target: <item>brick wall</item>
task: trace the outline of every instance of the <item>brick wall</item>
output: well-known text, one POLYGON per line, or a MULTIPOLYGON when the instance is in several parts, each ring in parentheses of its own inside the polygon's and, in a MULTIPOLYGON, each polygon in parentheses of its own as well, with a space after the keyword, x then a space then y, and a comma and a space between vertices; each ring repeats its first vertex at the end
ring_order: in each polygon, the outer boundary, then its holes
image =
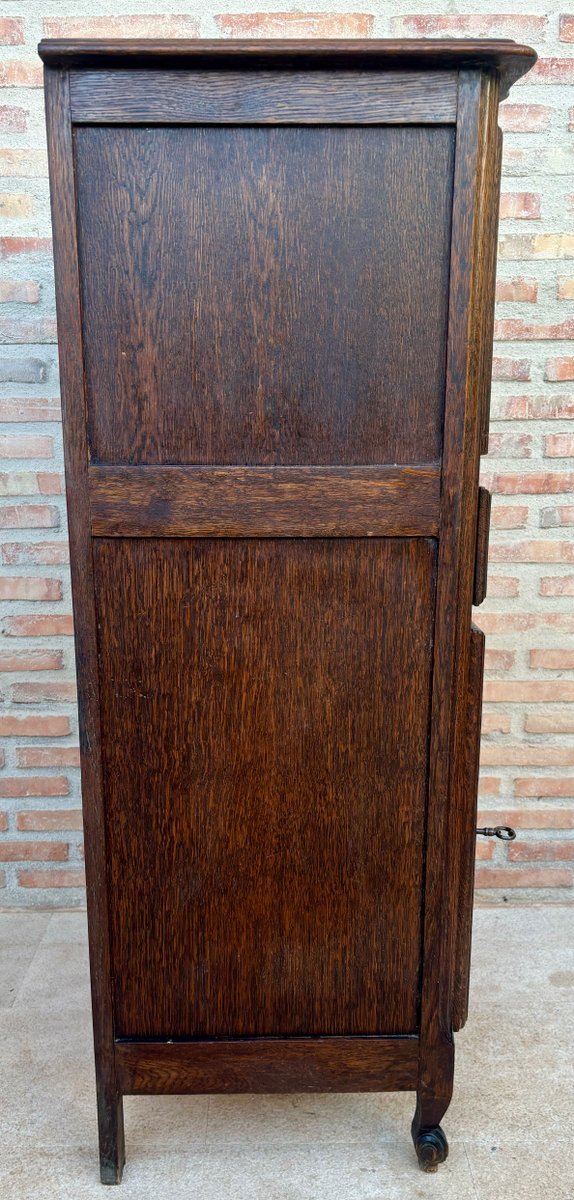
POLYGON ((491 446, 483 474, 494 493, 489 598, 476 616, 487 637, 480 823, 511 822, 520 830, 513 845, 479 843, 478 885, 490 899, 505 896, 547 900, 573 898, 574 825, 574 551, 574 326, 574 13, 515 4, 514 13, 496 14, 488 0, 465 4, 413 4, 414 16, 395 0, 331 13, 325 0, 310 13, 254 10, 237 0, 233 12, 221 13, 221 5, 174 6, 157 0, 16 0, 0 5, 0 495, 1 627, 0 904, 78 904, 83 903, 80 802, 72 634, 64 505, 47 176, 40 66, 34 51, 40 36, 501 36, 529 42, 537 47, 541 62, 505 103, 501 116, 505 142, 491 446))

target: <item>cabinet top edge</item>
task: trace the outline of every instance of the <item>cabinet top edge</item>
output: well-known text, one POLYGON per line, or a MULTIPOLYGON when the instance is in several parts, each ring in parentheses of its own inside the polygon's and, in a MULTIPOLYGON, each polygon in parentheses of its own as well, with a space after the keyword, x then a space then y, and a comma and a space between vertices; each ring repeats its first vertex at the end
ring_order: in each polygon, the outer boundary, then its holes
POLYGON ((499 71, 502 98, 513 84, 534 65, 537 55, 533 49, 510 40, 432 39, 256 40, 224 39, 207 40, 45 39, 37 46, 40 57, 48 66, 66 68, 117 67, 166 68, 178 66, 253 68, 297 66, 340 67, 360 67, 383 70, 401 67, 435 70, 472 67, 499 71))

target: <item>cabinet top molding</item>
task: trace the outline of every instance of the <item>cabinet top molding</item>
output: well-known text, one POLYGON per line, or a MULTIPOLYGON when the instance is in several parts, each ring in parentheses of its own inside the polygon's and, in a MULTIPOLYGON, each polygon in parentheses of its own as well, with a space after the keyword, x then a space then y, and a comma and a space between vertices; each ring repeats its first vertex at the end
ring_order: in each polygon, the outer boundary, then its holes
POLYGON ((75 68, 110 67, 130 68, 189 66, 254 69, 295 66, 318 67, 359 68, 383 70, 404 67, 433 70, 467 68, 479 68, 498 71, 500 77, 501 99, 506 96, 511 86, 534 65, 537 55, 533 49, 510 40, 436 39, 264 40, 175 40, 117 39, 111 40, 49 39, 39 42, 38 53, 44 62, 52 67, 75 68))

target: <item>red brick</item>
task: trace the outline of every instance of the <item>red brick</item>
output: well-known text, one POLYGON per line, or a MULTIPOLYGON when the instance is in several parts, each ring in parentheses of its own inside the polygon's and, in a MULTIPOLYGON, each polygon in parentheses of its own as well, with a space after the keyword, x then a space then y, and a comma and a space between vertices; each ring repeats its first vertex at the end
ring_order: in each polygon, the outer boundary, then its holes
POLYGON ((546 363, 545 378, 549 381, 565 381, 574 380, 574 356, 564 356, 548 359, 546 363))
POLYGON ((574 472, 567 472, 557 473, 546 472, 538 473, 494 474, 491 478, 490 485, 493 492, 503 495, 519 495, 569 492, 574 490, 574 472))
POLYGON ((9 862, 54 861, 68 861, 68 844, 61 842, 35 841, 20 840, 16 841, 0 841, 0 861, 9 862))
POLYGON ((559 39, 566 42, 570 42, 574 41, 574 14, 562 14, 559 19, 559 39))
POLYGON ((64 664, 62 651, 39 650, 13 651, 6 651, 0 652, 0 672, 38 671, 62 669, 64 664))
POLYGON ((483 765, 508 766, 516 765, 523 766, 574 766, 574 747, 551 746, 542 744, 530 745, 526 743, 512 744, 491 742, 493 743, 483 743, 481 751, 481 761, 483 765))
POLYGON ((19 422, 32 422, 61 421, 61 407, 59 398, 25 397, 27 398, 16 398, 0 399, 0 421, 19 422))
POLYGON ((491 432, 489 438, 489 447, 488 451, 489 455, 507 458, 526 458, 531 456, 532 450, 532 436, 529 434, 522 434, 491 432))
POLYGON ((533 159, 533 152, 526 149, 507 145, 503 145, 503 170, 506 175, 514 176, 529 175, 535 167, 533 159))
POLYGON ((574 277, 558 277, 557 282, 557 298, 560 300, 574 300, 574 277))
POLYGON ((85 886, 85 875, 83 870, 71 869, 31 870, 22 870, 17 872, 18 883, 20 887, 49 889, 56 888, 76 888, 85 886))
POLYGON ((574 829, 574 811, 560 808, 542 810, 534 809, 502 810, 480 810, 478 820, 479 825, 487 825, 506 824, 519 829, 534 829, 538 830, 547 829, 557 830, 561 829, 568 830, 574 829))
POLYGON ((8 827, 8 821, 7 814, 0 812, 0 832, 5 832, 8 827))
POLYGON ((29 322, 23 322, 19 319, 6 319, 0 318, 0 342, 4 344, 19 344, 23 343, 42 344, 57 342, 57 328, 55 318, 42 318, 29 322))
POLYGON ((478 791, 479 795, 499 795, 501 783, 501 779, 496 777, 488 777, 482 776, 479 778, 478 791))
POLYGON ((499 257, 504 260, 540 260, 569 258, 574 256, 574 234, 557 232, 528 235, 509 234, 501 238, 498 249, 499 257))
POLYGON ((525 15, 519 12, 501 14, 496 12, 491 14, 461 14, 457 13, 436 15, 426 14, 409 15, 392 18, 391 27, 394 34, 422 38, 431 36, 484 38, 509 38, 513 40, 540 41, 547 26, 547 16, 525 15))
POLYGON ((47 436, 23 435, 6 435, 0 436, 0 458, 12 459, 53 457, 53 437, 47 436))
POLYGON ((0 509, 0 529, 19 529, 58 528, 60 521, 60 513, 56 507, 47 505, 20 504, 7 506, 0 509))
POLYGON ((64 493, 64 479, 63 475, 53 472, 38 472, 36 477, 37 479, 38 491, 43 495, 60 495, 64 493))
POLYGON ((2 105, 0 108, 0 130, 7 132, 25 132, 27 128, 27 122, 28 114, 26 110, 20 107, 2 105))
POLYGON ((574 680, 538 680, 486 680, 484 686, 484 699, 489 702, 512 703, 525 703, 574 702, 574 680))
POLYGON ((540 526, 543 528, 558 527, 569 527, 574 525, 574 506, 561 506, 551 509, 543 509, 540 513, 540 526))
POLYGON ((482 715, 482 734, 498 733, 505 734, 510 732, 511 728, 511 718, 509 714, 494 711, 490 712, 484 708, 482 715))
POLYGON ((24 716, 0 716, 0 736, 52 737, 67 736, 70 732, 70 722, 67 716, 35 714, 24 716))
POLYGON ((20 45, 24 43, 24 31, 23 20, 18 17, 0 17, 0 43, 4 45, 20 45))
POLYGON ((11 696, 13 703, 74 703, 77 698, 76 683, 71 681, 55 682, 44 682, 19 682, 12 685, 11 696))
POLYGON ((0 176, 4 177, 31 178, 37 178, 46 177, 48 173, 47 155, 45 149, 33 149, 29 148, 23 149, 0 148, 0 176))
POLYGON ((195 38, 199 36, 199 23, 196 17, 188 15, 139 15, 92 16, 86 15, 80 16, 46 17, 43 22, 44 37, 52 38, 195 38))
POLYGON ((490 574, 488 580, 488 596, 491 598, 514 598, 519 596, 519 580, 514 577, 497 576, 490 574))
POLYGON ((574 574, 568 576, 548 577, 544 577, 540 579, 539 595, 552 597, 559 596, 574 596, 574 574))
POLYGON ((553 861, 574 861, 574 840, 557 841, 549 839, 536 842, 532 841, 526 841, 519 844, 513 844, 509 846, 507 852, 508 860, 512 862, 553 861))
POLYGON ((62 599, 62 585, 60 580, 51 578, 37 578, 26 576, 22 577, 0 577, 0 600, 17 600, 56 601, 62 599))
POLYGON ((59 809, 55 810, 29 810, 16 813, 16 826, 19 831, 40 832, 60 832, 82 830, 83 826, 81 809, 64 810, 59 809))
POLYGON ((52 242, 51 238, 32 237, 27 236, 17 237, 7 237, 0 237, 0 259, 26 254, 40 254, 51 255, 52 251, 52 242))
POLYGON ((569 85, 574 83, 574 58, 567 58, 549 57, 540 59, 529 72, 525 80, 519 80, 520 83, 526 82, 530 85, 539 84, 550 84, 569 85))
POLYGON ((73 620, 71 615, 43 614, 45 615, 23 615, 6 618, 4 625, 4 635, 9 636, 41 637, 52 636, 71 636, 73 632, 73 620))
POLYGON ((492 510, 491 519, 491 527, 499 529, 511 529, 524 527, 528 520, 529 511, 527 505, 521 506, 503 505, 499 506, 495 505, 492 510))
POLYGON ((69 782, 66 776, 52 776, 40 777, 22 776, 9 778, 0 776, 0 796, 16 798, 64 796, 69 794, 69 782))
POLYGON ((520 193, 502 193, 500 200, 500 220, 510 219, 525 220, 540 219, 540 194, 522 192, 520 193))
POLYGON ((552 711, 526 713, 524 724, 525 732, 537 734, 569 734, 574 733, 574 712, 562 711, 558 712, 552 711))
POLYGON ((574 396, 520 396, 504 398, 500 398, 493 407, 493 418, 504 420, 521 420, 574 419, 574 396))
POLYGON ((0 303, 15 303, 38 304, 40 297, 40 290, 39 285, 35 281, 29 280, 4 279, 0 281, 0 303))
POLYGON ((570 457, 574 456, 574 435, 570 434, 554 434, 546 437, 545 442, 545 455, 548 457, 570 457))
POLYGON ((69 560, 68 542, 20 543, 11 542, 0 546, 1 561, 6 565, 56 565, 67 564, 69 560))
POLYGON ((536 280, 522 277, 518 277, 513 279, 501 279, 497 281, 496 288, 496 298, 497 302, 523 302, 536 303, 538 296, 538 284, 536 280))
MULTIPOLYGON (((515 779, 514 784, 515 795, 528 798, 574 798, 574 779, 563 776, 559 778, 541 777, 529 777, 515 779)), ((574 828, 574 818, 570 824, 566 828, 574 828)), ((559 817, 565 810, 556 810, 559 817)), ((566 813, 566 819, 571 820, 571 814, 566 813)), ((547 815, 554 817, 554 811, 547 815)), ((549 827, 557 828, 556 823, 549 827)))
POLYGON ((574 542, 533 540, 521 542, 490 544, 489 557, 491 562, 559 562, 574 563, 574 542))
POLYGON ((485 634, 493 634, 522 632, 535 628, 538 622, 538 617, 532 613, 511 613, 489 612, 481 610, 476 615, 476 621, 485 634))
POLYGON ((514 651, 498 649, 487 647, 485 651, 485 670, 490 671, 505 671, 510 670, 514 667, 515 655, 514 651))
POLYGON ((515 381, 526 381, 530 380, 530 363, 526 360, 522 359, 518 360, 514 359, 503 358, 495 356, 493 360, 492 378, 496 381, 512 380, 515 381))
POLYGON ((574 670, 574 650, 564 647, 548 649, 530 649, 530 667, 533 669, 568 670, 574 670))
POLYGON ((571 870, 557 868, 529 869, 522 870, 486 867, 476 869, 475 882, 477 889, 496 888, 505 890, 519 888, 548 888, 571 887, 573 882, 573 874, 571 870))
POLYGON ((551 107, 538 104, 526 104, 502 103, 499 113, 499 124, 503 132, 540 132, 546 130, 550 124, 553 111, 551 107))
POLYGON ((518 318, 494 321, 494 339, 498 341, 521 340, 566 340, 574 338, 574 319, 569 319, 557 324, 529 323, 518 318))
POLYGON ((37 63, 33 60, 14 59, 6 60, 0 64, 0 87, 13 87, 38 88, 42 86, 43 76, 41 63, 37 63))
POLYGON ((491 840, 477 840, 476 847, 476 861, 489 861, 493 859, 495 846, 491 840))
POLYGON ((373 26, 373 18, 370 14, 354 13, 320 13, 286 12, 238 13, 221 14, 215 17, 218 28, 223 35, 234 38, 272 38, 276 37, 295 38, 340 38, 369 37, 373 26))
POLYGON ((48 746, 27 746, 16 748, 16 762, 20 768, 76 767, 80 765, 79 746, 56 747, 48 746))

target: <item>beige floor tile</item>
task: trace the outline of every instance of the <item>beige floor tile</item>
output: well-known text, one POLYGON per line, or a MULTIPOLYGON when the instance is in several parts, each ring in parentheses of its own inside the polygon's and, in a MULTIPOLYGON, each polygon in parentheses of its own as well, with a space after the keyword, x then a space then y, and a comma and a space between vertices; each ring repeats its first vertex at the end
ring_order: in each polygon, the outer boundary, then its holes
POLYGON ((0 914, 0 1009, 12 1007, 39 945, 47 930, 50 922, 50 913, 5 912, 0 914))

